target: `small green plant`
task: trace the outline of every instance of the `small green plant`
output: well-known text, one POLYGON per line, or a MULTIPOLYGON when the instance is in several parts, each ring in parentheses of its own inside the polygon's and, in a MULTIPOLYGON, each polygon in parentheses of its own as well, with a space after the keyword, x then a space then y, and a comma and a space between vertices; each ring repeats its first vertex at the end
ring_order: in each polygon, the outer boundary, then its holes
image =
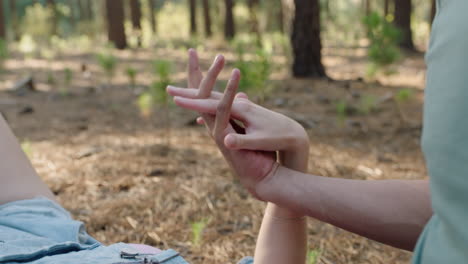
POLYGON ((0 69, 4 69, 3 68, 4 63, 8 57, 9 53, 8 49, 8 45, 7 41, 1 38, 0 39, 0 69))
POLYGON ((318 263, 318 262, 320 255, 320 251, 318 250, 309 250, 307 254, 307 264, 314 264, 318 263))
POLYGON ((264 101, 268 88, 267 82, 271 73, 272 67, 271 68, 270 53, 266 49, 262 48, 258 48, 255 52, 253 57, 250 61, 245 59, 245 49, 246 43, 239 40, 236 44, 237 63, 234 65, 240 70, 241 76, 239 87, 240 91, 248 92, 252 92, 260 97, 260 101, 264 101))
POLYGON ((56 81, 54 75, 52 71, 49 71, 47 75, 47 84, 52 85, 50 86, 54 86, 56 83, 56 81))
POLYGON ((204 219, 203 220, 195 222, 194 221, 191 225, 192 233, 192 244, 196 247, 200 246, 201 240, 202 240, 203 232, 205 228, 208 223, 208 220, 204 219))
POLYGON ((140 95, 137 100, 137 104, 140 110, 141 115, 147 117, 151 115, 153 104, 154 106, 153 99, 151 93, 147 92, 140 95))
POLYGON ((104 71, 106 73, 108 86, 111 86, 112 80, 115 74, 115 70, 117 62, 117 61, 116 57, 109 52, 104 52, 106 53, 101 53, 96 56, 98 62, 100 66, 104 71))
POLYGON ((403 103, 409 101, 412 96, 412 92, 411 90, 407 88, 402 88, 404 89, 400 89, 395 96, 395 100, 400 103, 403 103))
POLYGON ((168 96, 166 92, 166 88, 171 82, 170 75, 172 66, 169 61, 162 60, 158 60, 153 63, 154 68, 153 72, 156 78, 150 86, 148 91, 140 95, 138 99, 137 104, 139 106, 141 114, 146 117, 150 115, 155 104, 159 104, 163 106, 164 118, 164 125, 166 129, 166 141, 168 146, 170 143, 170 128, 169 105, 168 96))
POLYGON ((66 67, 63 71, 64 77, 64 86, 60 89, 60 93, 64 96, 68 95, 69 93, 70 87, 73 77, 73 72, 70 68, 66 67))
POLYGON ((404 88, 398 91, 394 97, 395 102, 398 112, 400 116, 401 125, 402 125, 407 122, 407 118, 402 106, 402 105, 410 100, 412 96, 412 92, 410 89, 404 88))
POLYGON ((398 43, 400 39, 401 34, 399 30, 376 12, 374 12, 364 18, 363 23, 367 29, 367 33, 370 44, 368 51, 368 55, 370 62, 367 73, 369 77, 373 77, 381 70, 383 70, 384 74, 390 74, 396 72, 391 67, 400 57, 400 51, 398 47, 398 43))
POLYGON ((64 78, 65 84, 66 86, 70 86, 71 83, 73 78, 73 71, 69 68, 68 67, 64 69, 64 78))
POLYGON ((377 109, 377 99, 375 96, 369 95, 365 95, 360 99, 359 108, 359 112, 366 115, 373 111, 377 109))
POLYGON ((130 66, 126 68, 126 74, 128 78, 132 89, 134 89, 136 87, 136 83, 137 71, 136 69, 130 66))
POLYGON ((32 154, 32 147, 30 141, 26 139, 27 140, 22 141, 21 143, 21 147, 24 153, 30 158, 32 154))
POLYGON ((338 120, 340 123, 340 124, 344 123, 344 122, 347 117, 347 112, 348 106, 345 100, 341 100, 336 103, 335 107, 338 119, 338 120))

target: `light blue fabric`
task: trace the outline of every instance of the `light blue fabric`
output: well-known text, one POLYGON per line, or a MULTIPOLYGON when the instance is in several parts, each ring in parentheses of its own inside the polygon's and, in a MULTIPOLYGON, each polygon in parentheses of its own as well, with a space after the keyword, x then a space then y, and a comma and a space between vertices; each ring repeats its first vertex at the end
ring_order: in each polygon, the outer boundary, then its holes
POLYGON ((251 257, 247 257, 243 258, 240 262, 237 263, 240 264, 252 264, 254 263, 254 259, 251 257))
POLYGON ((71 251, 90 249, 100 246, 100 244, 86 233, 84 229, 83 223, 72 220, 68 212, 57 204, 45 198, 40 198, 29 200, 17 201, 0 206, 0 262, 14 261, 28 261, 40 258, 46 255, 60 254, 71 251))
MULTIPOLYGON (((105 264, 135 262, 135 260, 125 260, 120 257, 121 250, 129 247, 129 245, 122 243, 105 246, 101 244, 86 233, 83 223, 72 219, 69 213, 58 204, 45 198, 39 198, 30 200, 17 201, 0 206, 0 264, 7 264, 25 263, 34 264, 105 264)), ((173 264, 186 263, 181 256, 162 262, 166 264, 173 264)))
POLYGON ((433 24, 429 49, 425 59, 428 67, 427 76, 427 84, 425 92, 424 125, 422 144, 430 179, 431 198, 434 214, 425 228, 414 251, 413 264, 468 263, 468 229, 466 224, 468 220, 468 17, 466 13, 468 9, 468 0, 437 0, 437 13, 433 24))

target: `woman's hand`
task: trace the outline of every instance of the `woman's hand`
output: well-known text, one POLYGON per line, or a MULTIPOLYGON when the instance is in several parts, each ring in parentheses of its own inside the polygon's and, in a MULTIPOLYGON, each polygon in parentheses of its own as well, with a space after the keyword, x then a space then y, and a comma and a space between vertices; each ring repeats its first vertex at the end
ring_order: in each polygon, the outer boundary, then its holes
MULTIPOLYGON (((238 94, 234 100, 231 111, 231 118, 241 122, 245 130, 245 134, 231 133, 227 134, 223 141, 226 147, 230 149, 237 150, 241 149, 248 150, 280 151, 293 152, 308 150, 309 142, 307 134, 301 125, 289 118, 281 114, 272 111, 255 104, 247 99, 246 94, 238 94)), ((218 107, 222 99, 222 94, 213 91, 208 99, 197 99, 196 93, 197 89, 192 89, 180 88, 169 86, 168 91, 174 98, 175 103, 179 106, 188 109, 208 114, 215 115, 218 107)), ((200 118, 198 123, 205 123, 200 118)))
MULTIPOLYGON (((235 97, 240 77, 240 71, 234 70, 229 81, 223 97, 219 101, 219 105, 213 114, 201 113, 202 116, 211 135, 234 173, 240 180, 243 185, 255 196, 260 199, 263 199, 257 195, 257 187, 260 182, 276 171, 277 166, 276 159, 277 161, 276 152, 272 151, 239 150, 225 148, 224 139, 228 134, 236 134, 239 127, 231 124, 230 120, 232 103, 235 97)), ((224 58, 218 55, 213 64, 208 71, 204 78, 198 66, 198 59, 194 50, 189 50, 188 83, 189 87, 197 87, 196 92, 194 96, 198 98, 206 98, 211 96, 213 87, 218 76, 224 65, 224 58)))

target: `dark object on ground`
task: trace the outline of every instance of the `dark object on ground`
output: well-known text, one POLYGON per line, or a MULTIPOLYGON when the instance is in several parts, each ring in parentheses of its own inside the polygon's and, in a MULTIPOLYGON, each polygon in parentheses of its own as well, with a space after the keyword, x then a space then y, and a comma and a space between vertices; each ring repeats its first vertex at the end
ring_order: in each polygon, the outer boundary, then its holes
POLYGON ((35 113, 33 112, 35 111, 33 107, 28 105, 28 106, 23 107, 19 110, 18 114, 22 115, 29 114, 35 113))
POLYGON ((15 83, 11 90, 12 93, 19 96, 22 96, 29 92, 33 92, 36 91, 34 80, 32 76, 28 76, 15 83))
POLYGON ((146 174, 146 176, 151 177, 163 176, 162 175, 166 172, 162 169, 155 169, 146 174))

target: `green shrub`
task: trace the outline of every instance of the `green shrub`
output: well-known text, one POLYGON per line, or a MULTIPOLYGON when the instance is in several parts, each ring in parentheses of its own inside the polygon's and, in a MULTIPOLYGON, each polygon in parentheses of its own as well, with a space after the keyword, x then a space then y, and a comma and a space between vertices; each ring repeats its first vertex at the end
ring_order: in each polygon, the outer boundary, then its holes
POLYGON ((314 264, 318 263, 318 262, 320 255, 320 251, 318 250, 309 250, 307 254, 307 264, 314 264))
POLYGON ((159 104, 163 105, 164 110, 166 118, 166 127, 168 127, 169 117, 168 118, 169 111, 168 106, 168 96, 166 92, 166 88, 171 82, 170 75, 172 67, 170 61, 160 60, 156 60, 153 65, 153 71, 155 78, 153 82, 150 86, 148 91, 142 93, 138 99, 138 105, 142 114, 146 116, 150 113, 155 104, 159 104))
POLYGON ((60 93, 65 96, 69 94, 69 90, 73 77, 73 71, 69 68, 68 67, 64 69, 64 86, 60 89, 60 93))
POLYGON ((396 62, 401 56, 398 44, 401 34, 399 30, 376 12, 374 12, 364 18, 363 22, 367 29, 367 34, 370 44, 368 51, 368 56, 371 63, 368 68, 368 74, 371 78, 379 71, 383 69, 385 74, 389 74, 393 72, 389 67, 396 62))
POLYGON ((399 103, 407 102, 411 98, 413 94, 411 90, 407 88, 402 88, 404 89, 400 89, 395 96, 395 100, 399 103))
POLYGON ((235 67, 239 69, 241 74, 241 77, 239 85, 239 90, 242 91, 252 93, 260 97, 260 100, 263 101, 268 90, 268 86, 267 82, 271 73, 271 66, 270 53, 266 49, 262 48, 257 48, 253 56, 249 61, 244 58, 246 57, 245 46, 248 45, 244 42, 237 42, 236 45, 237 63, 236 61, 235 67))
POLYGON ((136 87, 136 82, 137 70, 134 68, 130 66, 126 68, 126 74, 129 80, 130 84, 133 89, 136 87))
POLYGON ((96 58, 100 66, 104 71, 106 73, 108 86, 109 85, 110 87, 113 78, 115 74, 115 70, 117 62, 117 61, 116 57, 109 52, 104 52, 97 55, 96 58))
POLYGON ((368 114, 373 111, 377 109, 377 99, 375 96, 371 95, 365 95, 360 99, 359 106, 359 112, 363 114, 368 114))
POLYGON ((73 71, 69 68, 68 67, 64 69, 64 78, 65 84, 67 87, 70 86, 71 83, 73 78, 73 71))
POLYGON ((338 118, 340 121, 344 121, 345 120, 347 116, 347 112, 348 106, 345 100, 341 100, 336 103, 335 107, 338 118))
POLYGON ((197 247, 200 245, 202 238, 204 229, 208 223, 208 220, 204 219, 205 220, 198 221, 191 224, 192 234, 192 245, 196 247, 197 247))
POLYGON ((8 48, 8 44, 6 40, 0 38, 0 69, 2 69, 4 64, 4 63, 8 57, 9 53, 8 48))
POLYGON ((23 20, 21 24, 21 30, 24 35, 28 35, 32 37, 35 41, 42 42, 46 42, 53 33, 54 29, 53 18, 53 9, 49 8, 38 3, 33 5, 26 7, 25 14, 23 20))

